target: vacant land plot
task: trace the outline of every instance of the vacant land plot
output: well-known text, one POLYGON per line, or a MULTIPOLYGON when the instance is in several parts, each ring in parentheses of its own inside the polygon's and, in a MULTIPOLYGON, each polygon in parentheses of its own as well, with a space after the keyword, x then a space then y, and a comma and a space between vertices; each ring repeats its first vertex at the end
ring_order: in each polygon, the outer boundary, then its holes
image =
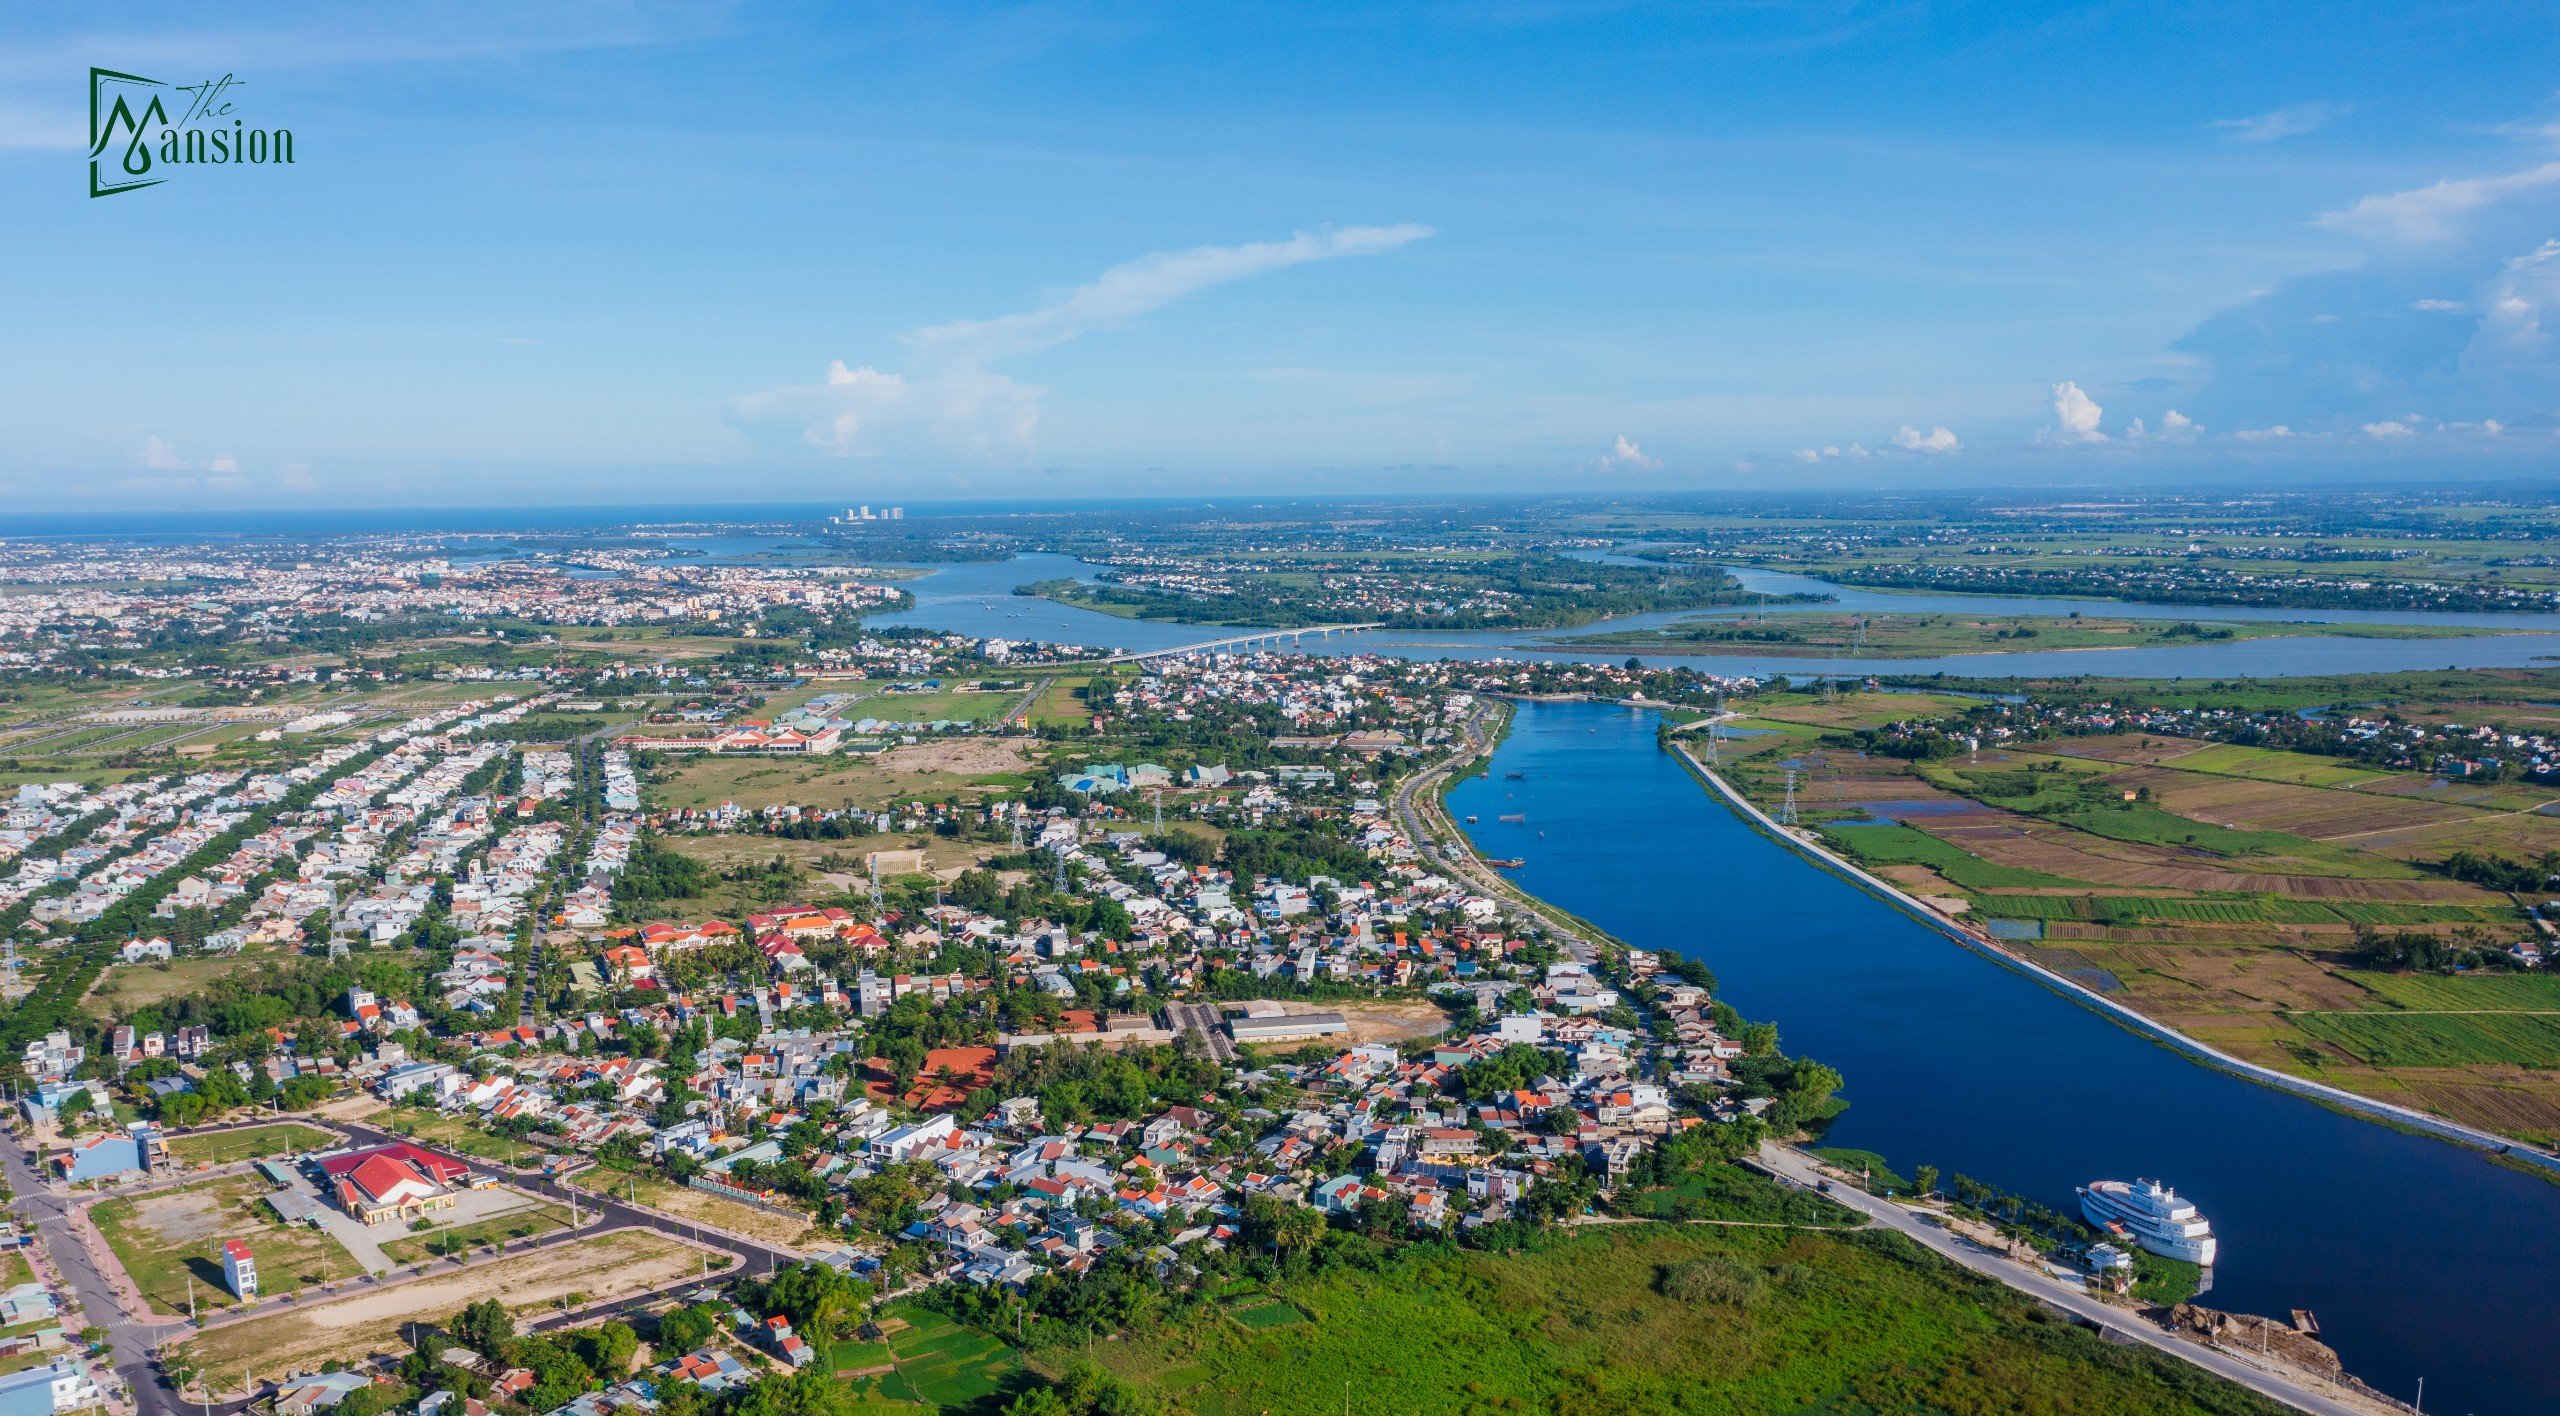
POLYGON ((395 1107, 373 1120, 376 1125, 422 1143, 459 1154, 515 1165, 529 1164, 544 1153, 541 1143, 513 1139, 486 1131, 464 1118, 411 1107, 395 1107))
POLYGON ((400 1327, 412 1319, 444 1319, 473 1301, 493 1297, 519 1313, 552 1306, 573 1295, 594 1299, 664 1287, 700 1270, 701 1252, 651 1230, 623 1229, 406 1282, 211 1329, 184 1343, 177 1355, 189 1365, 228 1380, 249 1365, 262 1377, 321 1370, 378 1353, 408 1352, 400 1327))
POLYGON ((190 1281, 200 1311, 237 1305, 223 1286, 222 1243, 233 1238, 245 1241, 256 1258, 262 1294, 275 1296, 358 1274, 361 1266, 331 1236, 306 1226, 284 1226, 266 1202, 269 1186, 253 1173, 220 1177, 149 1194, 105 1200, 91 1208, 90 1215, 135 1286, 156 1311, 182 1316, 189 1311, 190 1281))
POLYGON ((129 965, 118 963, 105 970, 82 1003, 83 1009, 98 1017, 113 1017, 178 996, 201 991, 227 976, 254 966, 273 955, 245 953, 230 957, 194 957, 161 964, 129 965))
POLYGON ((1019 784, 1029 764, 1024 752, 1029 740, 969 738, 899 747, 875 754, 852 753, 809 759, 701 756, 668 768, 665 781, 652 783, 652 800, 670 807, 709 807, 727 801, 749 809, 780 804, 877 807, 893 801, 950 796, 974 787, 1019 784))
POLYGON ((199 1165, 219 1165, 244 1160, 296 1154, 329 1145, 335 1137, 308 1125, 284 1123, 239 1129, 174 1136, 167 1141, 167 1150, 177 1159, 199 1165))
POLYGON ((1028 690, 988 692, 883 692, 865 699, 857 707, 846 710, 846 715, 857 719, 871 717, 900 722, 953 721, 975 723, 1001 718, 1028 690))
POLYGON ((1808 1412, 2105 1410, 2114 1413, 2275 1412, 2275 1406, 2148 1347, 2114 1347, 2070 1325, 2031 1319, 2032 1301, 1940 1261, 1897 1236, 1642 1223, 1588 1230, 1535 1252, 1499 1256, 1417 1248, 1375 1273, 1346 1268, 1274 1288, 1305 1320, 1250 1328, 1210 1304, 1125 1341, 1098 1345, 1093 1359, 1205 1416, 1323 1416, 1343 1409, 1420 1416, 1494 1411, 1620 1412, 1690 1410, 1753 1416, 1808 1412), (1674 1295, 1685 1284, 1720 1295, 1701 1299, 1674 1295))
POLYGON ((618 1197, 716 1229, 723 1230, 780 1247, 797 1248, 810 1236, 812 1221, 801 1215, 777 1212, 671 1182, 654 1174, 637 1174, 598 1169, 580 1174, 574 1182, 581 1188, 618 1197))

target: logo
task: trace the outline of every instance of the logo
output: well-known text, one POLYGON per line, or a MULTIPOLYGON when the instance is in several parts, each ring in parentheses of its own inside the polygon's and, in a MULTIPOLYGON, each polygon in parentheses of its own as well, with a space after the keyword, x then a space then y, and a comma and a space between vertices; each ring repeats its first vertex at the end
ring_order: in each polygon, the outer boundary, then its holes
POLYGON ((160 185, 185 168, 289 164, 294 161, 293 134, 285 128, 254 129, 239 114, 235 95, 244 84, 231 74, 189 85, 172 85, 141 76, 94 68, 89 71, 89 188, 92 199, 160 185))

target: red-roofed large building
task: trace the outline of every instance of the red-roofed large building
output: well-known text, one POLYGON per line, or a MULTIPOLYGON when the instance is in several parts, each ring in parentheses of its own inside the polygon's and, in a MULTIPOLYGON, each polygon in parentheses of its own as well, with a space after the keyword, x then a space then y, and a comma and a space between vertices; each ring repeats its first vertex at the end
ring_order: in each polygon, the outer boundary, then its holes
POLYGON ((469 1167, 452 1157, 402 1142, 351 1151, 321 1160, 318 1164, 333 1196, 348 1213, 370 1224, 415 1218, 430 1210, 451 1207, 456 1193, 469 1185, 473 1177, 469 1167))

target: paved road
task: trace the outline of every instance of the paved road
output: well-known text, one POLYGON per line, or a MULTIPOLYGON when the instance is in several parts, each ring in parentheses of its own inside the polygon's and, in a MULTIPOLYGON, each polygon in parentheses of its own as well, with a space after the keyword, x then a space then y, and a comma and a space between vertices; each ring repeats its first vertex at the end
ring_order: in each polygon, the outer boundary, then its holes
MULTIPOLYGON (((2262 1369, 2229 1353, 2178 1337, 2073 1285, 1988 1250, 1918 1217, 1902 1206, 1844 1184, 1835 1184, 1828 1196, 1913 1239, 1951 1261, 2089 1321, 2103 1331, 2138 1340, 2294 1408, 2321 1416, 2375 1416, 2398 1408, 2337 1387, 2262 1369)), ((1775 1173, 1809 1186, 1829 1178, 1808 1155, 1791 1148, 1767 1145, 1759 1153, 1760 1162, 1775 1173)))
POLYGON ((38 1175, 27 1150, 14 1138, 0 1138, 0 1170, 15 1196, 11 1209, 36 1231, 55 1268, 71 1288, 89 1324, 106 1328, 110 1335, 108 1362, 145 1413, 183 1411, 161 1379, 149 1353, 158 1333, 167 1331, 167 1324, 138 1324, 124 1313, 113 1284, 99 1269, 73 1223, 71 1198, 48 1187, 38 1175))

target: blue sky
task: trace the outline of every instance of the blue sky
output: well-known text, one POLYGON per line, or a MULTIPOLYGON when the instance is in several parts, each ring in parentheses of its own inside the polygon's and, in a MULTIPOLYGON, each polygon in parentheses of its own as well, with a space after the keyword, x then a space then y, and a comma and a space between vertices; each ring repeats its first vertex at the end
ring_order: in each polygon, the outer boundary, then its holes
POLYGON ((0 35, 0 506, 217 507, 1571 489, 2541 476, 2560 440, 2560 245, 2560 68, 2547 5, 1493 5, 1034 8, 517 4, 417 7, 12 6, 0 35), (233 73, 242 119, 296 132, 295 166, 188 170, 145 192, 86 197, 85 81, 93 64, 181 83, 233 73))

